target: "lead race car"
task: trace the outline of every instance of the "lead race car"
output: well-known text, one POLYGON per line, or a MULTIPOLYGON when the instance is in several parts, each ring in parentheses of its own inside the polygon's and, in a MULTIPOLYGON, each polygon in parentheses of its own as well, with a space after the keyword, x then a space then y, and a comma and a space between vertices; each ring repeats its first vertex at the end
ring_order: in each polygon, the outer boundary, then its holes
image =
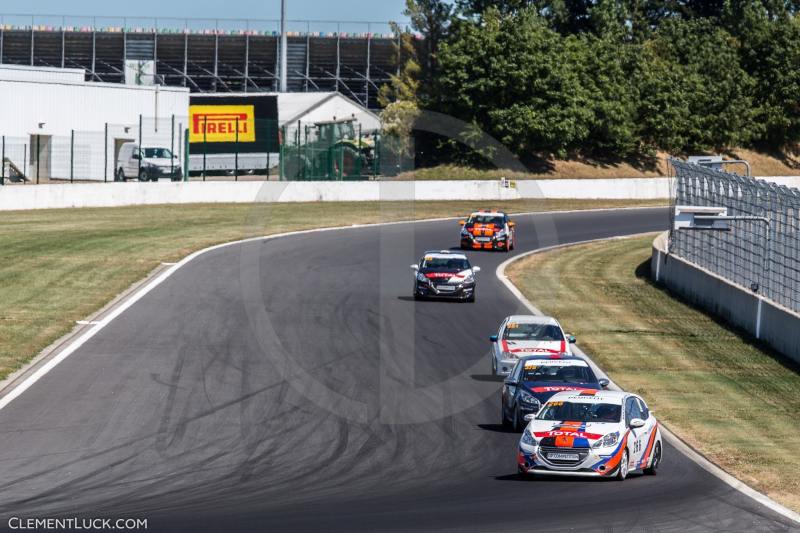
POLYGON ((460 235, 460 245, 462 249, 483 250, 500 250, 508 252, 516 247, 516 224, 505 213, 493 211, 481 211, 472 213, 468 219, 459 222, 462 227, 460 235))
POLYGON ((657 420, 640 397, 626 392, 601 390, 586 390, 581 392, 571 391, 554 394, 536 415, 526 415, 529 422, 520 440, 517 455, 518 472, 523 477, 529 474, 552 474, 570 476, 605 477, 624 480, 631 471, 640 470, 646 474, 655 475, 662 460, 663 444, 657 420))
POLYGON ((474 303, 476 295, 476 286, 475 275, 480 271, 480 267, 472 265, 464 254, 443 250, 438 252, 432 251, 426 253, 418 264, 410 265, 415 274, 413 293, 415 299, 430 298, 430 297, 458 299, 474 303))
POLYGON ((515 315, 507 317, 501 324, 497 334, 490 336, 492 364, 492 371, 494 375, 508 375, 515 365, 519 357, 530 355, 572 355, 571 347, 576 341, 575 337, 565 333, 556 318, 531 315, 515 315))

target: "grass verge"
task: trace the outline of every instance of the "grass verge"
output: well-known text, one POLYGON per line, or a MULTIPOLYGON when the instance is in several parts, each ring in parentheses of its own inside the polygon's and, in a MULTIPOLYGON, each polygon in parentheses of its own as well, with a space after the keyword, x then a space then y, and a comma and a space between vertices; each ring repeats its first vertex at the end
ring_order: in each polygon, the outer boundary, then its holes
MULTIPOLYGON (((22 366, 47 346, 70 331, 77 321, 89 316, 131 285, 144 277, 162 262, 173 262, 199 249, 219 243, 250 237, 312 228, 462 215, 480 206, 473 202, 376 202, 372 203, 320 203, 296 204, 143 206, 119 208, 54 210, 7 212, 0 214, 0 322, 0 379, 22 366)), ((512 212, 659 205, 666 201, 641 202, 617 201, 547 201, 525 200, 491 203, 485 207, 495 207, 512 212)))
POLYGON ((575 246, 531 256, 512 264, 507 273, 515 285, 544 312, 557 316, 564 326, 578 336, 580 344, 621 387, 643 395, 657 414, 675 433, 730 473, 792 509, 800 512, 800 457, 797 453, 797 436, 793 421, 800 417, 800 374, 797 367, 771 352, 763 349, 745 336, 675 298, 649 280, 649 260, 653 236, 575 246))

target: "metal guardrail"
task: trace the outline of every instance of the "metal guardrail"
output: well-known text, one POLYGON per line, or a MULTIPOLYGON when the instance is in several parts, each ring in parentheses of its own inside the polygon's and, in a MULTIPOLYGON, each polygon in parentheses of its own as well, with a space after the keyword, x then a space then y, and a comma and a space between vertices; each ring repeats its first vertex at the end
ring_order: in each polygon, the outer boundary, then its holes
POLYGON ((674 193, 673 198, 676 205, 711 206, 727 208, 728 229, 724 231, 692 230, 670 230, 669 252, 707 269, 732 282, 747 288, 792 310, 800 312, 800 190, 672 159, 670 163, 675 172, 674 193))

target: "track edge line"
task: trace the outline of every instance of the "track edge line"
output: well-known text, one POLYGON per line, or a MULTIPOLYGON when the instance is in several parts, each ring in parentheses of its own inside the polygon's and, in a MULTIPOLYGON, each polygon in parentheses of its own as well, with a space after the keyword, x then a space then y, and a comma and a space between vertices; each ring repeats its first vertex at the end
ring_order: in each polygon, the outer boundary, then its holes
MULTIPOLYGON (((719 479, 732 488, 771 510, 795 522, 800 524, 800 514, 786 507, 743 482, 714 463, 690 445, 682 440, 662 423, 658 426, 669 442, 681 453, 706 471, 719 479)), ((508 259, 499 265, 496 270, 496 276, 517 299, 535 315, 544 315, 509 279, 505 274, 506 268, 516 261, 533 255, 581 245, 654 235, 661 232, 647 232, 643 233, 588 240, 551 246, 523 253, 508 259)), ((593 360, 590 356, 576 346, 578 354, 586 358, 593 368, 609 379, 611 389, 622 390, 593 360)))

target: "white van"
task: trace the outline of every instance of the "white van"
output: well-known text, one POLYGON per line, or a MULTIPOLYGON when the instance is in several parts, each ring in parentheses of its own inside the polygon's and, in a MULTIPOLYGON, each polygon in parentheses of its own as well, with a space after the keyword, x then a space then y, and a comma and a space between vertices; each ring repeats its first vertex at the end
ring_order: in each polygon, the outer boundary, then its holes
POLYGON ((182 172, 180 163, 175 155, 167 148, 151 146, 145 146, 140 150, 138 145, 133 142, 128 142, 121 145, 117 160, 117 169, 115 175, 115 181, 125 181, 136 178, 140 181, 157 181, 162 178, 178 181, 182 179, 182 172))

